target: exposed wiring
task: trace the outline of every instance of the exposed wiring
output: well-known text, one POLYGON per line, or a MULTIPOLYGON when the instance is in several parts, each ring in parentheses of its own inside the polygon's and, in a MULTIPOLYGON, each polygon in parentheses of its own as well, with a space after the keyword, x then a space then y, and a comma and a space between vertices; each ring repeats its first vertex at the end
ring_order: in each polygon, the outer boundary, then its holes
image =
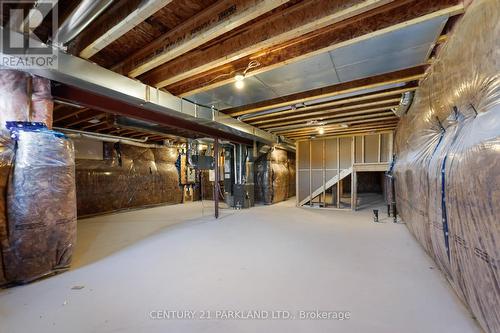
MULTIPOLYGON (((229 77, 234 75, 234 74, 239 72, 239 70, 234 70, 228 73, 221 74, 212 79, 205 84, 208 85, 219 79, 223 77, 229 77)), ((261 65, 261 63, 256 60, 253 60, 249 62, 247 66, 243 71, 243 75, 246 75, 248 71, 261 65)))

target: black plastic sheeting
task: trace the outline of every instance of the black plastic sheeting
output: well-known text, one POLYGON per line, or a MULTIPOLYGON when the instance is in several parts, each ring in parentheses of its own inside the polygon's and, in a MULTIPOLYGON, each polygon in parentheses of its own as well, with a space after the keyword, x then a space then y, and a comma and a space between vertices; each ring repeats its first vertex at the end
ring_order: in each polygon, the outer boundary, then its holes
POLYGON ((469 307, 486 332, 500 332, 500 293, 499 280, 500 236, 500 18, 500 4, 498 0, 477 0, 472 3, 435 60, 416 94, 414 103, 399 124, 395 138, 397 157, 394 171, 397 204, 400 215, 416 238, 437 263, 459 295, 469 307))
POLYGON ((291 178, 295 179, 295 154, 281 149, 275 149, 257 158, 255 165, 254 179, 255 183, 255 201, 267 204, 271 204, 286 200, 295 195, 295 180, 292 185, 291 178))

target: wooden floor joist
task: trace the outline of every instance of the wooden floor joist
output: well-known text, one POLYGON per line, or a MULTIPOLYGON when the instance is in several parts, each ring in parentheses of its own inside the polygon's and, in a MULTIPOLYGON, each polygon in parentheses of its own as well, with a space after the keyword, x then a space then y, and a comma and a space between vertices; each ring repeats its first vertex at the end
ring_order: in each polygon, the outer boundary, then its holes
POLYGON ((138 51, 115 68, 119 72, 126 74, 132 77, 136 77, 195 48, 256 18, 286 3, 289 0, 220 0, 199 14, 184 22, 172 30, 168 32, 146 47, 138 51))
POLYGON ((296 120, 301 121, 308 119, 312 120, 317 118, 317 119, 322 121, 323 117, 335 115, 340 115, 341 111, 356 110, 375 106, 386 105, 397 105, 401 99, 401 95, 397 95, 393 98, 389 98, 391 99, 384 98, 376 100, 369 100, 365 103, 356 103, 339 107, 333 108, 328 107, 317 111, 310 111, 307 109, 300 110, 302 111, 297 114, 284 116, 279 116, 275 118, 271 119, 264 120, 252 122, 249 124, 260 127, 265 125, 284 124, 290 121, 296 120))
POLYGON ((335 136, 347 136, 365 134, 378 134, 386 132, 388 133, 396 128, 396 124, 392 126, 384 126, 373 128, 366 128, 357 130, 347 131, 333 131, 320 136, 316 135, 304 135, 291 138, 291 139, 296 141, 300 140, 309 139, 313 136, 318 139, 320 139, 335 136))
POLYGON ((305 118, 299 120, 289 121, 283 121, 278 123, 268 124, 258 127, 264 129, 272 129, 286 127, 301 126, 306 124, 306 122, 317 120, 319 122, 323 122, 328 123, 335 119, 341 119, 345 122, 348 122, 351 117, 359 117, 363 115, 371 115, 375 113, 380 114, 387 112, 392 112, 391 108, 398 106, 395 104, 391 106, 378 107, 374 108, 366 107, 368 108, 362 108, 356 111, 345 111, 333 114, 334 115, 324 117, 320 119, 309 118, 305 117, 305 118))
MULTIPOLYGON (((343 132, 347 133, 353 131, 361 129, 374 129, 383 127, 387 127, 396 126, 398 119, 393 119, 393 120, 381 122, 369 122, 354 124, 348 128, 336 127, 323 127, 324 133, 327 134, 335 132, 343 132)), ((287 134, 287 138, 292 138, 302 136, 314 135, 318 135, 318 128, 310 129, 310 130, 291 133, 287 134)))
POLYGON ((389 111, 390 112, 381 112, 376 114, 364 115, 357 116, 351 117, 350 116, 348 120, 344 119, 340 119, 329 122, 323 126, 313 125, 308 125, 306 124, 295 127, 290 128, 284 127, 267 129, 275 134, 284 135, 295 132, 301 131, 316 130, 321 127, 326 127, 327 125, 342 124, 347 124, 348 126, 359 123, 368 122, 394 120, 398 118, 393 113, 389 111))
MULTIPOLYGON (((352 125, 346 128, 342 127, 329 127, 331 128, 325 127, 323 129, 326 134, 333 132, 347 132, 360 129, 367 129, 372 128, 387 127, 392 126, 397 124, 398 119, 393 119, 382 122, 372 121, 363 122, 365 123, 360 122, 352 125)), ((319 135, 318 132, 318 128, 313 128, 315 129, 310 129, 303 131, 291 132, 286 136, 292 138, 294 137, 304 135, 315 134, 319 135)))
MULTIPOLYGON (((409 25, 432 19, 438 16, 448 16, 463 13, 463 6, 459 0, 414 0, 412 1, 397 1, 304 35, 290 40, 284 40, 279 44, 264 49, 257 43, 244 40, 244 36, 235 36, 231 42, 214 45, 209 48, 190 53, 163 65, 141 77, 144 82, 159 87, 164 87, 173 94, 184 96, 203 91, 234 81, 233 77, 226 75, 232 72, 246 67, 250 61, 258 61, 261 65, 247 74, 253 75, 279 67, 286 64, 383 34, 400 29, 409 25), (254 47, 254 52, 242 57, 246 50, 254 47)), ((294 18, 283 15, 284 24, 294 18)), ((267 34, 273 36, 272 26, 267 34)))
POLYGON ((360 14, 389 2, 388 0, 312 0, 302 2, 257 22, 248 29, 219 43, 190 54, 178 61, 174 61, 172 65, 167 64, 153 74, 144 76, 145 80, 159 87, 168 85, 190 77, 197 73, 208 70, 227 63, 280 44, 316 30, 360 14), (174 68, 182 69, 174 74, 169 71, 174 68), (156 74, 168 74, 160 78, 156 74))
POLYGON ((333 85, 327 87, 319 88, 294 94, 239 107, 223 110, 223 112, 234 117, 285 106, 288 106, 321 98, 330 97, 362 90, 381 87, 392 84, 409 82, 421 79, 424 76, 427 65, 418 66, 397 71, 378 75, 370 77, 333 85))
POLYGON ((111 9, 101 15, 79 35, 77 37, 70 45, 70 51, 75 54, 79 54, 81 58, 89 59, 93 54, 88 50, 82 53, 82 52, 93 45, 97 41, 111 31, 123 24, 127 23, 126 18, 136 10, 143 0, 129 0, 125 1, 120 1, 116 6, 112 6, 111 9))
POLYGON ((246 115, 242 120, 253 124, 258 123, 257 120, 266 120, 278 117, 280 118, 286 115, 287 116, 303 112, 307 112, 322 109, 326 107, 331 107, 349 103, 360 102, 377 98, 392 96, 416 90, 418 86, 418 82, 412 82, 414 83, 407 84, 402 87, 398 87, 365 94, 362 94, 345 98, 337 99, 333 101, 309 105, 305 107, 296 109, 284 110, 267 114, 246 115))

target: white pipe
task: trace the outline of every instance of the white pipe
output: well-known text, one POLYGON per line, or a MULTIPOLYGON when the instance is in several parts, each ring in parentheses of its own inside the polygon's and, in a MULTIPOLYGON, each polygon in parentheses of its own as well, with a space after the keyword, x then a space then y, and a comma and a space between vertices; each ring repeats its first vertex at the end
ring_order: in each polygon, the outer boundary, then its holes
POLYGON ((54 127, 54 130, 65 132, 68 137, 73 138, 84 138, 106 142, 113 143, 122 143, 128 145, 144 148, 164 148, 167 147, 163 145, 151 144, 146 144, 148 137, 143 140, 132 139, 116 136, 104 134, 99 134, 81 131, 69 129, 54 127))

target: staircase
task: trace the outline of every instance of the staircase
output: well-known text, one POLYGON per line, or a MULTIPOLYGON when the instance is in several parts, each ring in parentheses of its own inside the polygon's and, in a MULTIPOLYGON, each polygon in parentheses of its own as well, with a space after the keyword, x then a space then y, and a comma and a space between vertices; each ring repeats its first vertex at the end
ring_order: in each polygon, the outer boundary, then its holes
POLYGON ((322 185, 318 188, 312 192, 312 194, 304 199, 299 203, 299 207, 305 204, 322 193, 327 189, 333 186, 338 183, 338 182, 351 174, 352 174, 353 168, 351 167, 352 168, 345 169, 340 172, 341 173, 336 175, 326 182, 324 186, 322 185))

